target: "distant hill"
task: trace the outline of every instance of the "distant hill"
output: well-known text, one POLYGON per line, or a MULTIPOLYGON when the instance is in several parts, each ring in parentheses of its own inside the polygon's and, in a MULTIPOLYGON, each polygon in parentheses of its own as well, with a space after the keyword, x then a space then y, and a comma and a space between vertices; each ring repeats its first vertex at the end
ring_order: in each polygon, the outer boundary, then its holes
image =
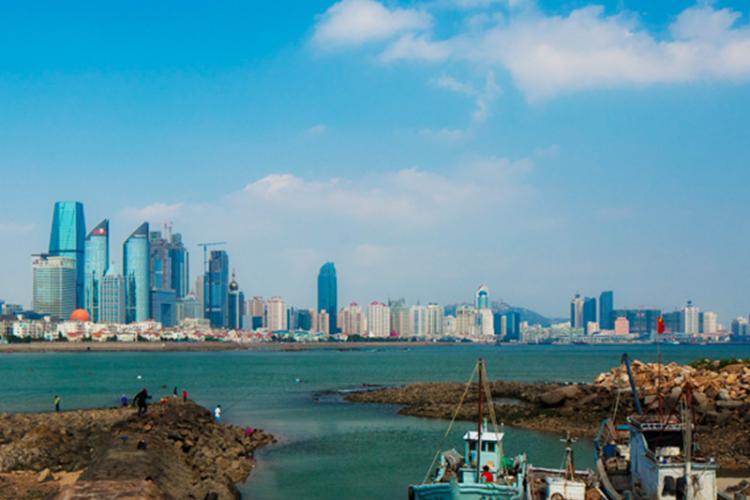
MULTIPOLYGON (((517 312, 520 316, 520 321, 527 321, 529 325, 540 325, 544 327, 548 327, 553 324, 570 321, 568 318, 547 317, 533 310, 522 307, 513 306, 504 302, 492 302, 491 307, 493 311, 502 313, 509 312, 517 312)), ((445 305, 445 313, 448 314, 455 315, 458 304, 445 305)))
POLYGON ((519 313, 521 321, 527 321, 529 325, 540 325, 544 327, 547 327, 555 323, 565 322, 569 319, 563 318, 547 317, 533 310, 522 307, 512 306, 504 302, 493 302, 492 307, 493 311, 502 312, 515 312, 519 313))

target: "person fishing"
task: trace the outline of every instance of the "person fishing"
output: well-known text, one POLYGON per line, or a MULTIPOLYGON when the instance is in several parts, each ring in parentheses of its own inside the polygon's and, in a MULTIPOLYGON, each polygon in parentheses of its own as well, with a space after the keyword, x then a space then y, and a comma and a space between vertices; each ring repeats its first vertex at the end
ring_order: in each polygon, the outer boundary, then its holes
POLYGON ((215 409, 214 410, 214 415, 216 423, 221 423, 221 405, 217 405, 215 409))
POLYGON ((128 403, 128 399, 126 395, 124 394, 122 394, 120 398, 120 402, 122 407, 127 407, 128 403))
POLYGON ((55 395, 53 399, 54 408, 55 412, 60 412, 60 406, 61 398, 57 395, 55 395))
POLYGON ((133 405, 137 406, 138 410, 138 416, 142 416, 146 414, 147 410, 147 406, 148 404, 147 400, 151 398, 146 388, 143 388, 133 399, 133 405))

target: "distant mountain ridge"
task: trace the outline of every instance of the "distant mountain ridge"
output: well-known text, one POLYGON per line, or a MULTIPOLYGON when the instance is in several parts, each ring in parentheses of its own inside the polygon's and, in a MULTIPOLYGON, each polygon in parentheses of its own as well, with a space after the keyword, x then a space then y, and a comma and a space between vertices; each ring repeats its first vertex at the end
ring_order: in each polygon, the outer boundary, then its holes
POLYGON ((522 307, 513 306, 504 302, 492 302, 491 306, 493 311, 504 313, 507 312, 517 312, 520 316, 520 321, 527 321, 529 325, 540 325, 544 327, 548 327, 555 323, 568 322, 568 318, 547 317, 533 310, 522 307))

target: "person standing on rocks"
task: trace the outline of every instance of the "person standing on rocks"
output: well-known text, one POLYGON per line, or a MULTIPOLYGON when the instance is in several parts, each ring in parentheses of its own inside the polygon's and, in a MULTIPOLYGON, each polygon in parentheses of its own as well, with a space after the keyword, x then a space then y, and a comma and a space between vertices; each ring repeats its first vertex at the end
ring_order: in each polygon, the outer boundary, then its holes
POLYGON ((219 405, 217 405, 214 411, 214 415, 216 423, 221 423, 221 406, 219 405))
POLYGON ((147 400, 151 398, 146 388, 143 388, 133 399, 133 404, 138 407, 138 416, 142 416, 146 414, 147 410, 147 400))
POLYGON ((60 402, 61 400, 59 396, 57 395, 55 395, 53 401, 55 412, 59 413, 60 411, 60 402))

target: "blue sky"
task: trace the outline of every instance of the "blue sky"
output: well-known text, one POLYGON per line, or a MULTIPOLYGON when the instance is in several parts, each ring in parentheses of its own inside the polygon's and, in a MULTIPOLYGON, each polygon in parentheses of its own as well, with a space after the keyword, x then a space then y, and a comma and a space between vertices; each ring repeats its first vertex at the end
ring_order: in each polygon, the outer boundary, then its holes
POLYGON ((113 255, 119 267, 121 241, 144 219, 157 226, 171 220, 191 247, 195 272, 200 259, 195 242, 223 239, 247 295, 282 295, 298 306, 314 306, 314 279, 320 264, 329 258, 337 263, 342 301, 365 301, 403 296, 410 300, 450 302, 470 299, 479 283, 488 283, 493 297, 562 317, 574 292, 591 295, 614 288, 618 306, 678 307, 691 298, 704 309, 717 310, 723 322, 750 311, 746 289, 750 280, 748 215, 750 76, 750 11, 746 2, 535 2, 520 0, 436 0, 421 2, 347 0, 282 2, 81 2, 77 4, 3 2, 0 14, 0 298, 29 304, 31 284, 29 254, 46 249, 53 201, 72 198, 84 201, 89 228, 105 217, 112 219, 113 255))

